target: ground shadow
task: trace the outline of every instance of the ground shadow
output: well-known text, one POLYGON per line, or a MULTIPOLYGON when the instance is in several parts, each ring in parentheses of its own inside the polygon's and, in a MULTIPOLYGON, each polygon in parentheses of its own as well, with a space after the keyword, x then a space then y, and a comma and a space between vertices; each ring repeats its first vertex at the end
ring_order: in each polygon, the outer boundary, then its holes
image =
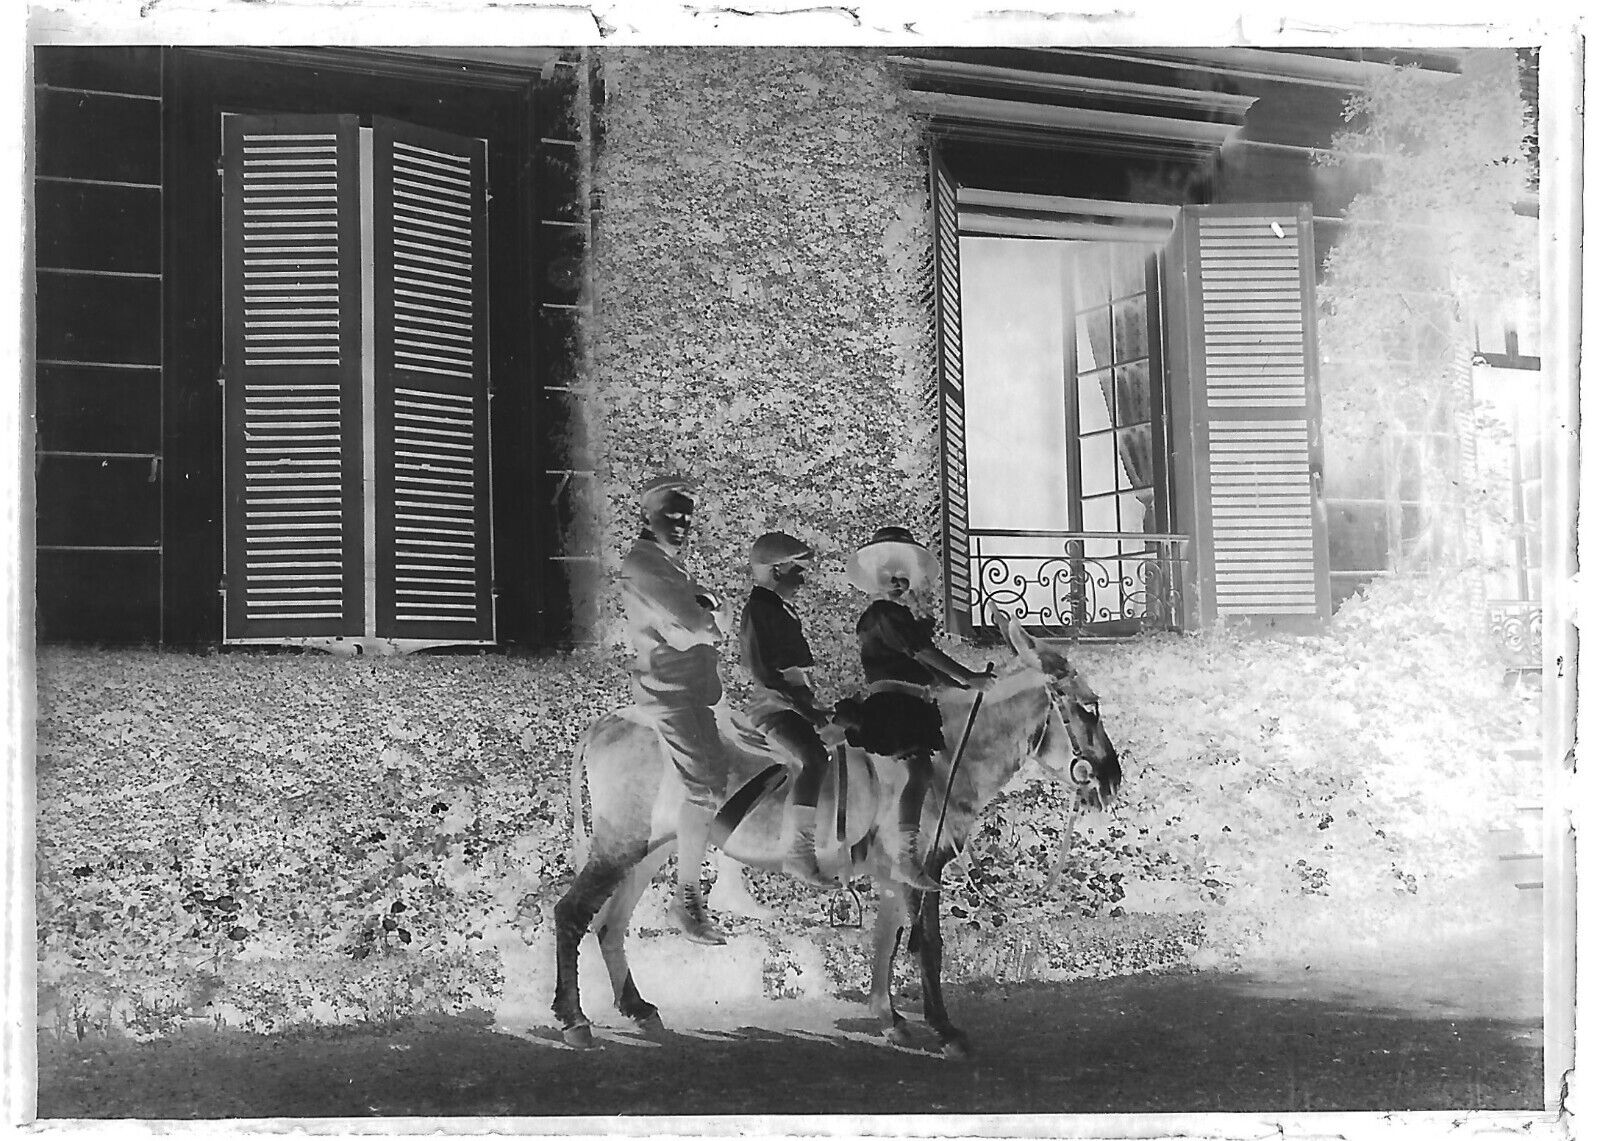
POLYGON ((701 1031, 685 1025, 648 1034, 626 1025, 597 1027, 599 1049, 573 1051, 550 1026, 514 1036, 464 1024, 325 1030, 285 1035, 191 1034, 149 1043, 41 1041, 39 1104, 40 1117, 207 1117, 627 1114, 1269 1112, 1541 1108, 1541 1036, 1537 1019, 1461 1017, 1254 991, 1235 976, 1205 974, 946 988, 951 1014, 971 1036, 976 1052, 967 1063, 942 1060, 934 1036, 910 1011, 913 1048, 884 1044, 866 1013, 840 1019, 833 1034, 748 1026, 701 1031))

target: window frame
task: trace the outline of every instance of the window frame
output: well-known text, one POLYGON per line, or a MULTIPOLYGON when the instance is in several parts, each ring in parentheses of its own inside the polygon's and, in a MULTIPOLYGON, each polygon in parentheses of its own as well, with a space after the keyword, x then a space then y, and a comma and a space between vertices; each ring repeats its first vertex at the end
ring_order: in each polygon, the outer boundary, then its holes
POLYGON ((531 489, 528 495, 498 495, 492 507, 496 545, 497 646, 562 644, 571 638, 570 604, 561 562, 547 557, 562 534, 557 503, 537 491, 549 470, 567 467, 547 390, 569 377, 577 349, 546 321, 526 319, 556 288, 536 268, 556 260, 560 233, 540 222, 559 208, 556 188, 546 189, 535 175, 544 133, 555 135, 572 97, 548 84, 535 66, 498 67, 356 49, 168 48, 163 57, 163 391, 163 596, 163 645, 220 645, 223 636, 221 344, 221 238, 218 148, 221 114, 318 114, 357 108, 367 123, 375 115, 487 139, 492 267, 490 326, 491 431, 498 445, 491 459, 495 487, 531 489))
MULTIPOLYGON (((1167 451, 1170 435, 1168 391, 1170 387, 1165 341, 1167 295, 1164 284, 1167 249, 1151 250, 1145 258, 1146 338, 1151 404, 1150 411, 1154 526, 1145 530, 1159 533, 1169 531, 1172 499, 1167 451)), ((1069 297, 1064 318, 1069 332, 1065 340, 1066 374, 1063 381, 1069 386, 1064 403, 1068 448, 1068 497, 1069 529, 1084 531, 1083 514, 1081 431, 1077 385, 1082 375, 1077 369, 1078 354, 1074 312, 1069 297)), ((1105 431, 1112 433, 1115 448, 1115 407, 1109 410, 1114 424, 1105 431)), ((1113 369, 1113 401, 1115 401, 1115 364, 1104 366, 1113 369)))
MULTIPOLYGON (((1317 373, 1314 234, 1307 202, 1259 202, 1162 204, 1174 221, 1156 261, 1160 277, 1166 412, 1163 425, 1172 460, 1167 472, 1171 532, 1148 534, 1156 556, 1144 576, 1161 598, 1159 610, 1111 623, 1067 627, 1072 636, 1115 636, 1153 625, 1188 630, 1220 621, 1259 632, 1311 633, 1322 629, 1331 614, 1322 472, 1320 395, 1317 373), (1239 282, 1259 267, 1261 275, 1240 289, 1239 282)), ((935 299, 947 618, 952 633, 973 637, 988 619, 972 612, 987 599, 1005 605, 1031 588, 1027 576, 1014 574, 1000 555, 973 566, 973 543, 982 541, 968 514, 960 278, 951 281, 944 267, 959 263, 959 235, 976 231, 961 225, 958 204, 965 188, 936 143, 930 154, 930 186, 934 224, 935 299)), ((1062 569, 1044 583, 1055 606, 1042 605, 1037 618, 1081 611, 1083 593, 1106 576, 1085 577, 1087 532, 1067 532, 1062 569)), ((1089 213, 1105 213, 1113 232, 1142 208, 1128 199, 1088 199, 1089 213)), ((1002 209, 989 236, 1029 236, 1002 209)), ((980 165, 973 165, 982 197, 1003 197, 980 165)), ((1075 223, 1042 236, 1091 236, 1075 223)), ((996 530, 996 534, 1051 538, 1056 533, 996 530)), ((1041 195, 1031 186, 1021 192, 1048 201, 1086 201, 1041 195)), ((1083 488, 1076 486, 1069 500, 1081 505, 1083 488)))
MULTIPOLYGON (((1144 259, 1144 290, 1146 302, 1146 351, 1151 389, 1152 504, 1153 524, 1143 531, 1155 541, 1171 533, 1175 496, 1169 454, 1172 437, 1172 362, 1167 353, 1171 301, 1168 286, 1171 261, 1182 254, 1175 246, 1180 208, 1169 204, 1126 202, 993 189, 956 182, 954 226, 957 238, 971 237, 1119 243, 1150 247, 1144 259)), ((1069 533, 1085 533, 1078 392, 1075 290, 1063 288, 1063 345, 1060 362, 1064 420, 1066 501, 1069 533)), ((960 524, 967 547, 945 551, 947 616, 953 628, 966 635, 988 630, 985 617, 955 604, 954 594, 960 583, 972 582, 971 519, 960 524), (965 565, 961 574, 953 567, 957 558, 965 565)), ((1124 637, 1144 628, 1144 617, 1122 617, 1104 621, 1086 622, 1081 598, 1074 600, 1074 631, 1094 637, 1124 637)), ((1182 629, 1188 607, 1182 583, 1163 600, 1173 626, 1182 629)), ((941 463, 947 474, 943 486, 949 494, 949 442, 942 436, 941 463)), ((1067 564, 1093 562, 1097 556, 1074 556, 1069 550, 1062 553, 1067 564)), ((1115 563, 1138 552, 1125 551, 1131 540, 1119 540, 1115 563)), ((1170 550, 1163 552, 1163 564, 1171 568, 1170 550)), ((1110 430, 1115 458, 1117 428, 1110 430)), ((1038 626, 1036 632, 1050 634, 1053 627, 1038 626)), ((959 256, 956 271, 958 291, 961 274, 959 256)), ((1115 343, 1114 318, 1108 334, 1115 343)), ((964 354, 956 367, 965 367, 964 354)), ((968 447, 964 434, 960 446, 968 447)))

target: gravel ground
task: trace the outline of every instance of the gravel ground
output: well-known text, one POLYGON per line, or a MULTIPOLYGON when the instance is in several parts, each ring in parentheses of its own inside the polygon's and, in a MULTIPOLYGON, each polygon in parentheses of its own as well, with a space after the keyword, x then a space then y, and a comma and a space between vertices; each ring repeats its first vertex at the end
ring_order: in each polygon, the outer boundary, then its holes
POLYGON ((861 1002, 846 997, 778 1002, 747 1000, 681 1009, 662 1002, 669 1029, 650 1038, 593 1006, 602 1048, 586 1052, 567 1049, 548 1023, 491 1026, 450 1019, 388 1027, 321 1028, 270 1036, 195 1031, 152 1042, 40 1039, 40 1117, 160 1118, 645 1115, 859 1113, 1006 1113, 1271 1112, 1542 1108, 1538 932, 1441 947, 1389 948, 1333 966, 1287 963, 1253 973, 1197 972, 1056 983, 948 987, 949 1007, 976 1047, 969 1062, 946 1062, 923 1026, 911 1050, 883 1045, 861 1002))

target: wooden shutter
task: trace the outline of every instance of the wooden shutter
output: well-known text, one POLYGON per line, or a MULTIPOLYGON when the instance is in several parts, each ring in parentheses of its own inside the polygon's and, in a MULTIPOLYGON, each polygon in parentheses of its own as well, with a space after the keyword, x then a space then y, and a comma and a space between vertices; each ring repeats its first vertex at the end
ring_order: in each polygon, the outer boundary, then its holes
POLYGON ((1177 386, 1179 471, 1179 523, 1192 534, 1199 622, 1204 626, 1219 620, 1287 630, 1316 630, 1330 614, 1324 510, 1320 494, 1320 425, 1315 373, 1314 257, 1309 206, 1184 206, 1180 229, 1184 329, 1171 340, 1186 344, 1173 376, 1177 386))
POLYGON ((225 639, 359 635, 363 612, 360 437, 360 285, 357 121, 349 116, 239 116, 223 119, 223 346, 226 600, 225 639))
POLYGON ((486 159, 483 142, 377 118, 373 127, 376 616, 378 637, 493 641, 488 421, 486 219, 486 159))
POLYGON ((961 317, 961 289, 957 185, 936 153, 931 156, 930 191, 934 230, 934 271, 933 284, 936 339, 937 401, 941 450, 942 546, 947 629, 956 634, 969 634, 973 627, 968 528, 968 497, 961 317))

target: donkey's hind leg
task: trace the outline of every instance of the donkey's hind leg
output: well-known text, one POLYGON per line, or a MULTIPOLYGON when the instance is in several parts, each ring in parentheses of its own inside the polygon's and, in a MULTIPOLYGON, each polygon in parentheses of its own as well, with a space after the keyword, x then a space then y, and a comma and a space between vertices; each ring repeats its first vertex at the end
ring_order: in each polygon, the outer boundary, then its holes
MULTIPOLYGON (((909 903, 913 922, 919 934, 924 1014, 925 1021, 938 1033, 944 1055, 951 1059, 966 1059, 972 1048, 966 1034, 951 1023, 945 1005, 942 988, 943 941, 940 923, 940 894, 931 892, 919 892, 912 895, 909 903)), ((928 874, 937 879, 950 857, 948 853, 938 851, 928 863, 928 874)))
POLYGON ((665 842, 650 851, 628 873, 601 910, 593 925, 610 978, 617 1008, 623 1014, 647 1030, 661 1029, 658 1009, 640 996, 627 961, 625 944, 633 912, 640 898, 673 849, 672 842, 665 842))
POLYGON ((591 855, 555 909, 556 963, 556 993, 552 1008, 563 1030, 563 1038, 569 1045, 584 1047, 593 1045, 590 1023, 581 1008, 578 974, 579 945, 595 914, 644 855, 645 846, 643 841, 607 855, 591 855))

